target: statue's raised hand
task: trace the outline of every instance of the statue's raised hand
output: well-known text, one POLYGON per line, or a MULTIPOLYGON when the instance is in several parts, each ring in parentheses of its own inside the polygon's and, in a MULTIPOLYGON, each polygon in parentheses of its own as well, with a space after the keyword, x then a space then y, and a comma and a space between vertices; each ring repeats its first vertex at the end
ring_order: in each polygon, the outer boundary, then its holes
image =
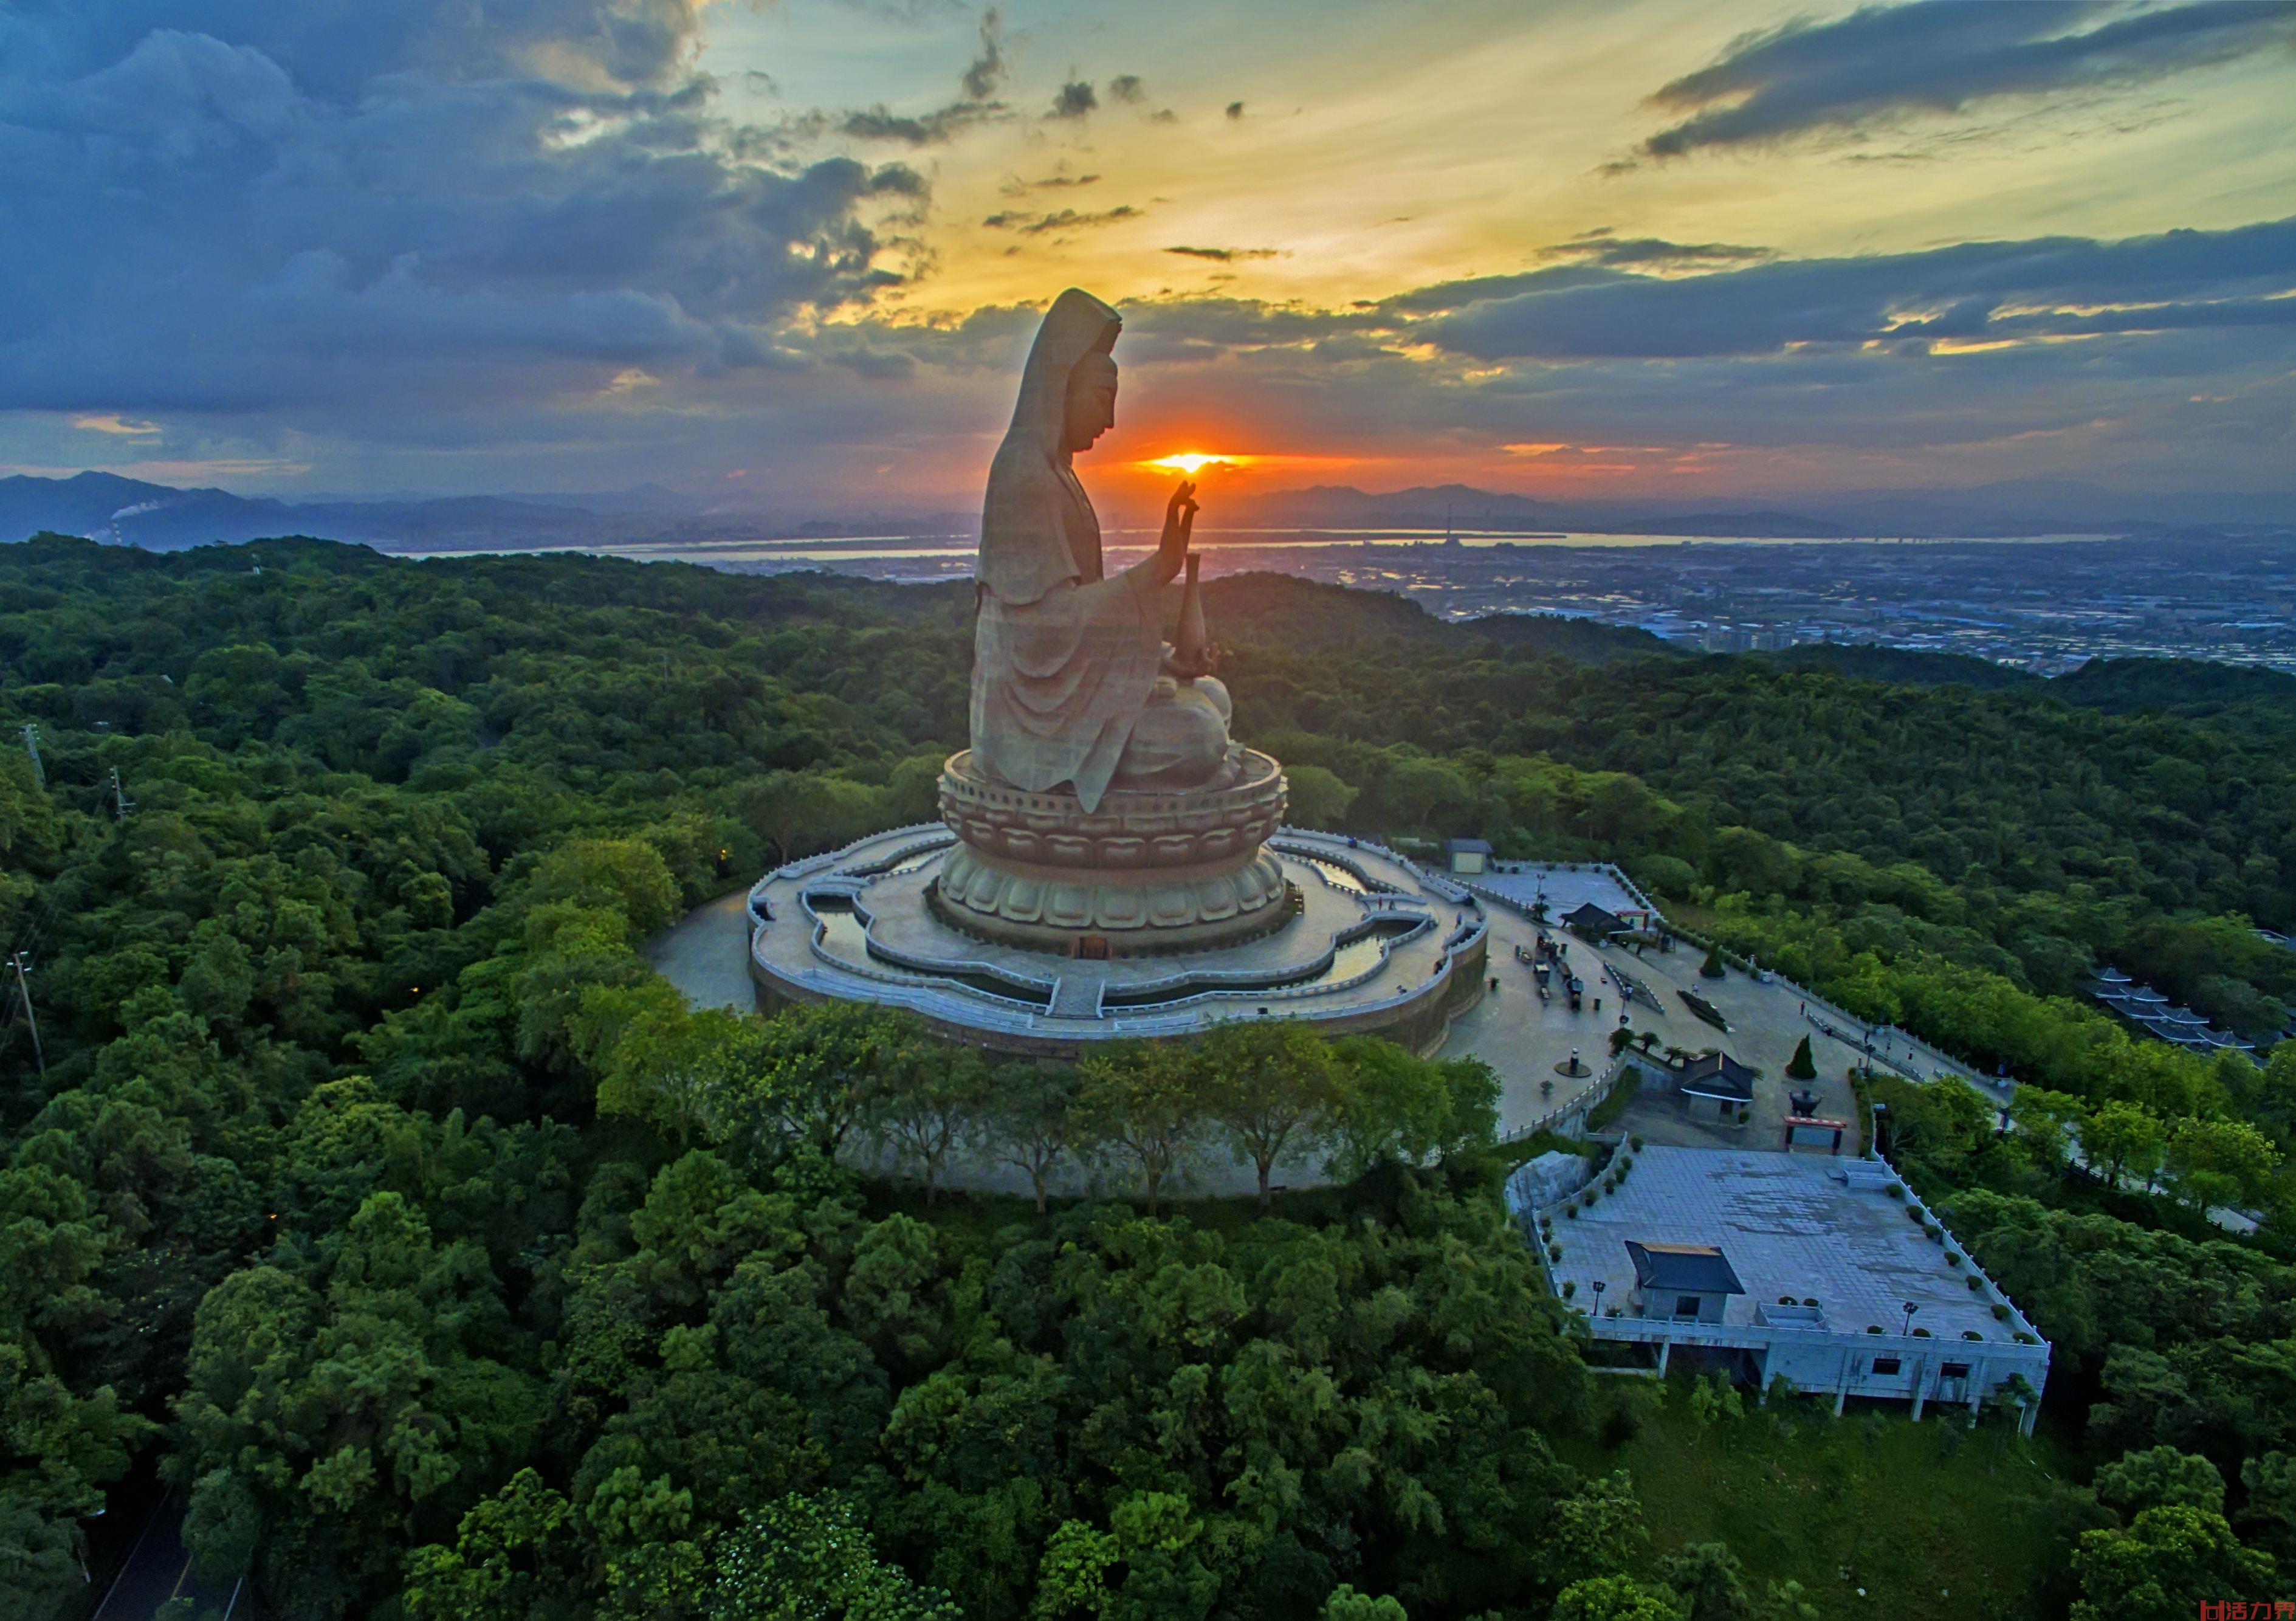
POLYGON ((1178 484, 1168 503, 1164 526, 1160 541, 1157 572, 1162 582, 1176 578, 1182 571, 1198 506, 1193 498, 1196 487, 1193 481, 1185 480, 1178 484))

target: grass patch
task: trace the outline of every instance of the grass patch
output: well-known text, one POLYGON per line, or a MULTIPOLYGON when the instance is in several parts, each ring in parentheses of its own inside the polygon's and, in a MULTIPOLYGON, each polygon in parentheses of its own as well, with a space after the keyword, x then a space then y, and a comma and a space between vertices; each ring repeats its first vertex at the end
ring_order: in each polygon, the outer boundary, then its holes
MULTIPOLYGON (((1589 1437, 1558 1448, 1572 1463, 1595 1473, 1624 1468, 1632 1477, 1652 1531, 1652 1561, 1688 1543, 1722 1540, 1744 1563, 1753 1584, 1795 1580, 1823 1617, 1865 1621, 1963 1621, 1966 1617, 2062 1614, 2070 1593, 2065 1573, 2072 1538, 2088 1523, 2066 1482, 2067 1457, 2046 1431, 2027 1442, 1995 1414, 1972 1432, 1962 1415, 1934 1411, 1921 1424, 1878 1404, 1832 1419, 1829 1402, 1800 1397, 1758 1410, 1746 1392, 1747 1417, 1700 1428, 1690 1411, 1686 1381, 1677 1376, 1633 1438, 1611 1445, 1589 1437)), ((1603 1379, 1597 1395, 1609 1405, 1648 1404, 1659 1392, 1641 1379, 1603 1379)))
POLYGON ((1586 1120, 1586 1130, 1590 1133, 1604 1131, 1629 1109, 1641 1093, 1639 1084, 1632 1081, 1633 1068, 1629 1066, 1622 1070, 1603 1099, 1590 1110, 1586 1120))
POLYGON ((1489 1180, 1495 1187, 1519 1166, 1545 1154, 1556 1151, 1590 1156, 1602 1151, 1599 1147, 1544 1129, 1521 1140, 1491 1145, 1459 1157, 1463 1163, 1472 1163, 1479 1175, 1489 1180))

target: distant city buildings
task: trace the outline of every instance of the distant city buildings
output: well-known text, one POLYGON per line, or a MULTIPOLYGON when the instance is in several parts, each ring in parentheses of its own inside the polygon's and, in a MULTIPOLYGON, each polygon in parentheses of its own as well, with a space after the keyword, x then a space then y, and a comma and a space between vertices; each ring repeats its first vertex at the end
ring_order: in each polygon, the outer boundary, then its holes
MULTIPOLYGON (((2296 548, 2284 535, 2180 534, 2171 545, 2155 538, 1971 541, 1688 541, 1620 536, 1558 540, 1480 534, 1448 546, 1403 534, 1355 538, 1257 534, 1229 539, 1210 535, 1202 555, 1212 575, 1262 569, 1403 595, 1450 621, 1507 613, 1554 614, 1639 629, 1681 646, 1715 653, 1763 652, 1828 642, 1961 654, 2048 677, 2095 658, 2198 657, 2296 672, 2296 548)), ((699 549, 693 559, 747 570, 826 567, 903 580, 944 580, 971 572, 972 546, 961 538, 933 545, 743 547, 738 562, 699 549)), ((1112 531, 1111 553, 1138 547, 1135 537, 1112 531)))

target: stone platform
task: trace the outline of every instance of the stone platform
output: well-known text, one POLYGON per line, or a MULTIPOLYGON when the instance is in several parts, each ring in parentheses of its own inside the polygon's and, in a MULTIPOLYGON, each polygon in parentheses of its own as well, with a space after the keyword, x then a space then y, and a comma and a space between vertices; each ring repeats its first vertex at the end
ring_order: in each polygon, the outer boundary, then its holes
POLYGON ((1440 1041, 1450 1016, 1482 993, 1488 924, 1480 903, 1462 888, 1378 846, 1338 835, 1283 829, 1256 852, 1297 902, 1265 933, 1193 948, 1095 959, 1036 949, 953 926, 934 895, 951 863, 973 853, 945 825, 929 824, 874 835, 832 854, 786 866, 761 880, 749 893, 750 970, 760 1004, 848 999, 910 1008, 947 1036, 1000 1050, 1073 1057, 1098 1040, 1193 1034, 1222 1021, 1266 1017, 1308 1018, 1330 1032, 1381 1030, 1423 1049, 1440 1041))
POLYGON ((1068 788, 1032 793, 984 777, 972 768, 970 750, 950 757, 939 784, 942 819, 961 842, 942 863, 925 899, 946 924, 985 940, 1065 956, 1168 955, 1230 945, 1281 930, 1298 909, 1299 898, 1276 860, 1260 847, 1280 825, 1288 791, 1281 766, 1267 754, 1233 745, 1220 778, 1201 786, 1166 789, 1111 788, 1089 812, 1068 788))

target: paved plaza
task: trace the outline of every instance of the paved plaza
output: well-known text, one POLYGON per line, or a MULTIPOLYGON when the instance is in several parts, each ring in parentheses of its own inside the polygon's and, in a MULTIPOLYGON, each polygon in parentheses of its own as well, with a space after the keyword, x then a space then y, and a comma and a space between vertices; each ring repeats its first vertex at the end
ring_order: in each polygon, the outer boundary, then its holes
MULTIPOLYGON (((1565 1107, 1596 1082, 1608 1062, 1610 1033, 1619 1027, 1620 975, 1648 992, 1657 1007, 1637 995, 1627 1006, 1629 1029, 1656 1032, 1658 1052, 1673 1046, 1694 1052, 1715 1047, 1759 1072, 1750 1123, 1726 1127, 1705 1116, 1694 1119, 1670 1091, 1645 1093, 1620 1123, 1652 1141, 1693 1146, 1767 1148, 1780 1147, 1791 1089, 1815 1090, 1819 1115, 1855 1120, 1855 1106, 1846 1073, 1857 1057, 1856 1047, 1824 1033, 1808 1020, 1794 988, 1778 980, 1767 983, 1734 967, 1719 981, 1700 976, 1704 951, 1682 943, 1670 952, 1622 945, 1595 946, 1549 926, 1586 987, 1582 1008, 1574 1014, 1559 988, 1540 1001, 1529 967, 1514 957, 1517 946, 1529 950, 1539 927, 1520 914, 1496 905, 1489 908, 1489 972, 1499 990, 1455 1021, 1444 1054, 1474 1056, 1490 1063, 1502 1080, 1501 1131, 1517 1131, 1565 1107), (1811 1036, 1817 1080, 1789 1083, 1784 1073, 1803 1035, 1811 1036), (1729 1027, 1726 1033, 1700 1019, 1680 998, 1686 989, 1720 1010, 1729 1027), (1595 1075, 1574 1082, 1556 1074, 1575 1047, 1595 1075)), ((1845 1138, 1845 1154, 1858 1145, 1845 1138)))
MULTIPOLYGON (((1609 1066, 1609 1036, 1619 1025, 1621 976, 1647 992, 1627 1002, 1630 1029, 1656 1032, 1659 1048, 1718 1049, 1759 1072, 1750 1123, 1721 1125, 1703 1113, 1697 1119, 1670 1090, 1644 1092, 1618 1123, 1653 1143, 1767 1150, 1780 1146, 1791 1088, 1784 1074, 1798 1041, 1810 1034, 1818 1073, 1817 1114, 1854 1121, 1855 1110, 1846 1075, 1857 1050, 1810 1021, 1792 987, 1733 969, 1720 981, 1700 977, 1703 952, 1686 944, 1669 952, 1621 945, 1598 947, 1550 927, 1587 989, 1576 1013, 1559 987, 1541 1001, 1529 969, 1514 953, 1530 949, 1539 927, 1505 906, 1481 907, 1488 935, 1484 996, 1453 1019, 1439 1053, 1479 1057, 1491 1065, 1501 1083, 1499 1130, 1515 1132, 1579 1103, 1609 1066), (1731 1028, 1725 1033, 1694 1016, 1678 992, 1697 992, 1719 1010, 1731 1028), (1575 1048, 1587 1074, 1577 1079, 1562 1073, 1575 1048)), ((653 943, 650 959, 698 1005, 747 1008, 756 1004, 748 968, 748 913, 745 897, 736 893, 699 909, 653 943)), ((1544 884, 1550 901, 1591 900, 1608 908, 1632 901, 1601 868, 1549 868, 1544 884), (1564 891, 1562 878, 1581 879, 1584 893, 1564 891)), ((1408 942, 1392 970, 1397 981, 1423 980, 1438 969, 1440 939, 1475 909, 1438 901, 1446 927, 1433 937, 1408 942)), ((1225 1163, 1201 1167, 1198 1191, 1241 1191, 1247 1181, 1225 1163)), ((976 1186, 1000 1186, 1018 1180, 983 1166, 965 1180, 976 1186)), ((805 940, 792 937, 793 967, 820 967, 805 940)), ((1350 859, 1384 868, 1385 858, 1352 847, 1350 859)), ((1314 1181, 1308 1166, 1288 1169, 1294 1182, 1314 1181)))

